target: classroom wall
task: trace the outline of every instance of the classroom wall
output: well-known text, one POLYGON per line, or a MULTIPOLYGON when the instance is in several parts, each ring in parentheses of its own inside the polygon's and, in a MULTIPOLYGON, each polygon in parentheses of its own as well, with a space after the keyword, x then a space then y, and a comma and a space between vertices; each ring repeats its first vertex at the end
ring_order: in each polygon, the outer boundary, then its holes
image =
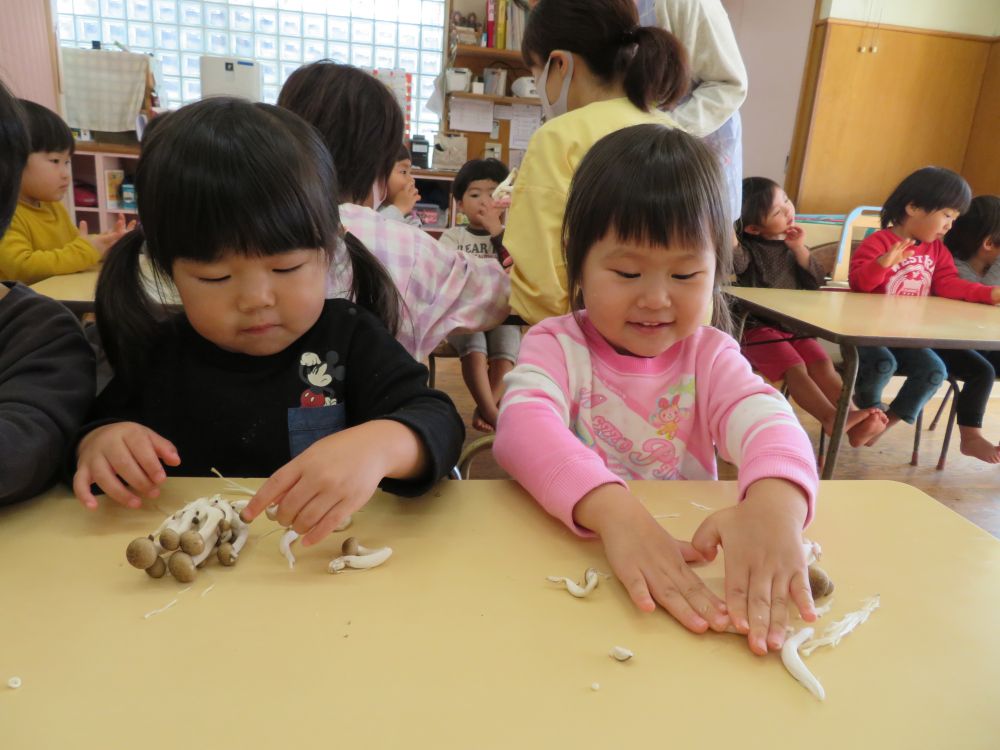
MULTIPOLYGON (((815 87, 807 88, 799 118, 795 150, 799 160, 790 173, 791 192, 801 212, 845 212, 859 204, 880 205, 899 180, 912 170, 930 164, 962 171, 980 100, 981 91, 993 40, 918 30, 880 28, 874 40, 862 24, 830 20, 819 26, 814 46, 815 87), (870 48, 874 43, 878 52, 859 51, 859 47, 870 48)), ((995 154, 995 145, 985 147, 995 154)), ((992 170, 1000 168, 994 160, 992 170)))
POLYGON ((822 0, 820 11, 820 19, 831 18, 854 20, 869 24, 883 24, 978 35, 1000 36, 1000 3, 995 0, 822 0))
POLYGON ((1000 40, 992 44, 982 84, 962 169, 963 174, 969 182, 976 194, 991 194, 1000 195, 1000 40))
POLYGON ((808 49, 814 9, 811 3, 800 0, 722 0, 731 22, 748 73, 749 87, 748 97, 742 108, 744 174, 766 176, 780 183, 784 180, 808 49))
POLYGON ((3 0, 3 20, 0 24, 0 76, 17 97, 29 99, 57 111, 56 77, 50 18, 47 0, 3 0))

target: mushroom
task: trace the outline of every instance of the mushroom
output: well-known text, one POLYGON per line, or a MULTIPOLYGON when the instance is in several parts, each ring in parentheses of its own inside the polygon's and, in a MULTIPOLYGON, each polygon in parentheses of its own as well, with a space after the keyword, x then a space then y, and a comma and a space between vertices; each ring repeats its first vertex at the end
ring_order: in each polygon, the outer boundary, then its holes
POLYGON ((196 576, 196 567, 191 556, 181 550, 177 550, 169 557, 168 568, 172 576, 179 581, 187 583, 193 581, 196 576))
POLYGON ((126 558, 130 565, 139 569, 146 570, 150 568, 159 558, 160 551, 153 539, 152 535, 145 537, 140 537, 132 541, 128 546, 126 550, 126 558))
POLYGON ((614 646, 609 653, 611 657, 620 662, 624 662, 633 658, 634 654, 631 650, 621 646, 614 646))
POLYGON ((568 578, 555 576, 548 576, 547 580, 554 583, 561 583, 572 596, 579 598, 583 598, 589 595, 598 585, 600 574, 595 568, 588 568, 585 572, 585 585, 582 585, 568 578))
POLYGON ((818 680, 808 669, 803 662, 798 651, 799 646, 811 637, 814 631, 812 627, 806 627, 793 635, 786 640, 781 651, 781 658, 784 665, 791 675, 820 700, 825 700, 825 692, 818 680))
POLYGON ((834 592, 834 585, 832 581, 824 570, 814 564, 808 566, 808 573, 809 583, 813 599, 819 599, 827 596, 834 592))
POLYGON ((350 537, 343 542, 342 549, 343 554, 330 562, 328 568, 330 573, 340 573, 344 568, 365 569, 372 568, 382 564, 392 555, 392 549, 388 547, 370 549, 360 544, 355 537, 350 537))

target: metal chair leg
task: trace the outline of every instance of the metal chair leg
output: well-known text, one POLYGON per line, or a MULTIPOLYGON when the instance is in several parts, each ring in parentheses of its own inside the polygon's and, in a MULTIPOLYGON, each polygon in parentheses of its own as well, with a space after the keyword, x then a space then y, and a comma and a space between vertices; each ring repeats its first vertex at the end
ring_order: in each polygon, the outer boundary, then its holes
POLYGON ((949 378, 949 387, 928 429, 929 431, 933 431, 937 425, 940 418, 953 394, 957 395, 957 382, 956 382, 949 378))
POLYGON ((460 456, 457 467, 460 474, 463 479, 469 479, 472 461, 475 456, 482 451, 491 449, 495 439, 495 434, 488 434, 474 440, 463 450, 460 456))
POLYGON ((936 469, 940 471, 944 469, 951 438, 957 415, 957 404, 958 386, 957 382, 952 381, 950 391, 954 389, 955 395, 949 413, 947 425, 941 452, 936 469))
POLYGON ((923 410, 918 414, 914 425, 915 429, 914 440, 910 464, 912 466, 918 466, 919 460, 919 451, 922 428, 923 414, 923 410))

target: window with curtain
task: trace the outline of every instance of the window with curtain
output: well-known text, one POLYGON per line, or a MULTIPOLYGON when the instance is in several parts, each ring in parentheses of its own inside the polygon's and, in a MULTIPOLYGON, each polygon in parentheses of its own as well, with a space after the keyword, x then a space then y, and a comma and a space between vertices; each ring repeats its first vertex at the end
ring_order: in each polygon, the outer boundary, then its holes
POLYGON ((425 109, 441 67, 445 33, 445 0, 53 0, 60 46, 90 47, 94 39, 109 47, 118 42, 132 51, 153 54, 159 66, 158 92, 163 106, 177 106, 200 98, 200 55, 204 54, 253 59, 261 65, 264 101, 273 103, 288 75, 302 64, 325 58, 366 68, 398 68, 412 74, 411 131, 428 135, 438 130, 439 116, 425 109))

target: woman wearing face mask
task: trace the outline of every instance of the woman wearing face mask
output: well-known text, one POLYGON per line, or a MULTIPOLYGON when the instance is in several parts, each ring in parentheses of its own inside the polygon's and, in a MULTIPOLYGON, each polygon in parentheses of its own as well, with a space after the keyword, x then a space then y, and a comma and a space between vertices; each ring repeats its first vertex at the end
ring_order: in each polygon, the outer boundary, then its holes
POLYGON ((504 242, 514 261, 511 277, 511 308, 529 323, 569 312, 565 266, 561 249, 562 223, 568 189, 577 166, 591 146, 607 134, 637 124, 656 123, 675 128, 674 120, 658 110, 672 105, 686 93, 690 76, 684 48, 673 35, 659 28, 640 26, 634 0, 540 0, 530 13, 522 43, 522 55, 535 76, 546 122, 532 137, 515 183, 504 242))

